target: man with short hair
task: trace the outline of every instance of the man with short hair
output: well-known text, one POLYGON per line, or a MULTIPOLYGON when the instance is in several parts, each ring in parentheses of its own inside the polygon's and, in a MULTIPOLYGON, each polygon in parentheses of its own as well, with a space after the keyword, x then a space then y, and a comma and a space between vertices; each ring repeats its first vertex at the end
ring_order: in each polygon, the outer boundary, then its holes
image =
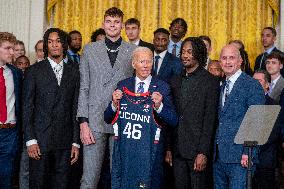
POLYGON ((135 18, 129 18, 125 23, 125 31, 128 38, 129 42, 138 46, 146 47, 153 51, 154 49, 153 45, 142 40, 139 35, 140 35, 141 28, 140 27, 140 21, 135 18))
POLYGON ((179 57, 180 55, 182 40, 181 40, 185 35, 187 31, 187 25, 186 21, 182 18, 175 18, 171 23, 169 29, 171 34, 170 35, 170 40, 167 48, 169 53, 173 54, 174 56, 179 57))
POLYGON ((271 84, 270 82, 269 88, 268 95, 278 103, 279 103, 281 93, 284 87, 284 79, 281 75, 281 69, 283 69, 284 57, 282 53, 277 52, 273 52, 269 55, 268 55, 265 63, 266 69, 270 75, 271 77, 271 84))
MULTIPOLYGON (((259 155, 258 157, 259 161, 256 166, 256 170, 253 179, 253 185, 256 189, 277 188, 276 185, 276 178, 275 180, 276 174, 275 176, 276 171, 275 170, 277 166, 277 161, 278 144, 281 138, 284 138, 282 137, 280 138, 281 134, 280 129, 278 122, 276 122, 275 126, 274 126, 272 131, 267 142, 263 145, 259 147, 259 155)), ((269 85, 271 81, 271 77, 269 73, 265 70, 256 70, 255 74, 254 72, 253 78, 259 81, 265 93, 265 97, 266 99, 265 104, 268 105, 274 105, 279 104, 267 94, 269 90, 269 85)))
MULTIPOLYGON (((281 51, 276 48, 274 44, 276 40, 276 37, 277 33, 275 29, 271 27, 266 27, 262 30, 261 37, 261 41, 264 48, 264 52, 258 56, 257 57, 255 61, 255 62, 254 70, 262 69, 266 70, 266 66, 265 63, 268 55, 272 53, 273 52, 277 52, 282 53, 281 51)), ((283 72, 282 70, 281 73, 283 72)))
POLYGON ((81 182, 81 189, 96 189, 99 181, 107 140, 109 140, 110 156, 111 158, 112 150, 112 142, 113 131, 112 127, 104 123, 103 113, 106 108, 108 103, 111 99, 111 95, 115 88, 118 81, 129 77, 133 74, 133 70, 131 67, 131 55, 136 46, 125 42, 121 37, 121 31, 123 27, 123 12, 114 6, 105 12, 103 23, 103 28, 106 32, 106 36, 105 40, 98 41, 94 43, 87 44, 84 48, 81 58, 80 69, 80 74, 81 78, 77 117, 80 123, 81 135, 81 140, 84 145, 83 152, 83 174, 81 182))
POLYGON ((210 40, 209 36, 208 36, 202 35, 204 36, 199 36, 200 39, 202 39, 206 46, 207 52, 207 59, 205 67, 206 71, 208 69, 208 65, 211 61, 211 60, 209 56, 212 50, 211 42, 211 38, 210 40))
POLYGON ((162 189, 163 175, 163 137, 164 129, 160 126, 176 127, 178 118, 171 100, 170 89, 167 83, 163 81, 151 76, 151 70, 153 63, 153 55, 150 49, 143 47, 139 47, 133 51, 132 65, 135 70, 135 76, 123 80, 118 83, 117 88, 113 93, 111 102, 105 112, 105 121, 113 124, 115 136, 112 173, 112 189, 119 189, 142 188, 162 189), (131 116, 131 120, 127 118, 127 114, 136 115, 139 117, 148 117, 148 121, 133 118, 136 116, 131 116), (116 119, 115 115, 118 110, 121 115, 116 119), (135 93, 140 93, 142 97, 136 97, 135 93), (135 103, 135 100, 141 100, 139 103, 135 103), (128 100, 129 98, 133 100, 132 102, 128 100), (117 123, 118 128, 114 127, 117 123), (146 96, 148 92, 150 96, 146 96))
POLYGON ((217 77, 219 81, 223 81, 222 80, 224 76, 224 74, 220 64, 220 61, 218 60, 212 60, 208 65, 208 72, 210 73, 216 77, 217 77))
POLYGON ((154 36, 153 40, 154 48, 154 63, 152 71, 152 76, 157 76, 161 79, 167 82, 169 82, 172 76, 181 74, 182 69, 182 65, 179 59, 172 54, 167 51, 167 49, 169 42, 169 38, 170 34, 169 31, 163 28, 158 28, 158 29, 154 31, 154 36))
POLYGON ((248 109, 252 105, 263 105, 265 102, 264 92, 259 82, 249 76, 243 72, 241 70, 242 59, 239 50, 233 45, 227 45, 221 50, 220 61, 221 66, 225 74, 226 78, 221 87, 221 90, 219 106, 219 125, 216 132, 214 147, 214 160, 213 164, 214 188, 231 189, 246 189, 246 180, 247 170, 245 169, 248 165, 248 156, 243 146, 239 144, 234 144, 234 139, 240 127, 242 121, 248 109))
POLYGON ((37 58, 36 62, 39 62, 44 59, 43 44, 43 40, 40 40, 36 43, 35 48, 36 58, 37 58))
POLYGON ((80 60, 80 55, 77 53, 81 50, 82 44, 82 36, 80 32, 76 30, 72 30, 74 31, 69 32, 68 43, 69 48, 67 52, 67 57, 74 62, 79 64, 80 60))
POLYGON ((67 38, 67 34, 63 31, 57 28, 49 28, 44 35, 44 49, 45 59, 33 65, 26 70, 25 74, 22 99, 23 103, 23 119, 24 137, 30 159, 29 168, 29 176, 30 182, 29 188, 34 189, 43 189, 68 188, 68 183, 71 165, 77 161, 79 154, 79 127, 76 118, 79 88, 79 68, 77 64, 65 58, 68 49, 67 38))
POLYGON ((7 189, 12 188, 12 180, 13 170, 18 148, 18 137, 21 124, 20 123, 20 103, 22 74, 20 70, 10 64, 13 60, 14 50, 14 45, 16 41, 16 37, 12 34, 7 32, 0 32, 0 188, 7 189))
POLYGON ((181 47, 181 59, 183 64, 184 70, 181 74, 172 78, 170 82, 175 106, 179 117, 179 123, 174 132, 173 164, 175 180, 175 189, 183 189, 187 188, 200 189, 207 188, 209 180, 207 175, 208 165, 211 161, 212 154, 212 143, 217 116, 217 109, 219 89, 219 81, 203 68, 207 59, 207 51, 204 43, 199 37, 189 37, 184 40, 181 47))

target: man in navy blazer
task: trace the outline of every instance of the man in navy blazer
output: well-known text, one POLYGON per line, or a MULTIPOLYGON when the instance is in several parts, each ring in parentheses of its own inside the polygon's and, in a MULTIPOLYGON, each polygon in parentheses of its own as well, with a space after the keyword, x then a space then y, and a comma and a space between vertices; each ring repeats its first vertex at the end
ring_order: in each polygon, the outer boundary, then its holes
POLYGON ((20 120, 19 116, 20 112, 20 96, 22 75, 21 71, 16 68, 10 64, 12 60, 14 52, 13 48, 16 41, 16 37, 13 34, 5 32, 0 32, 0 188, 12 188, 12 179, 14 163, 15 158, 17 153, 18 145, 18 133, 20 125, 20 120))
MULTIPOLYGON (((176 126, 178 121, 177 115, 174 108, 171 97, 170 93, 170 89, 167 83, 161 80, 151 76, 151 69, 153 62, 153 54, 148 48, 144 47, 139 47, 134 50, 132 64, 135 70, 136 77, 131 77, 121 81, 118 83, 117 88, 113 93, 113 99, 107 108, 104 113, 104 118, 106 123, 111 123, 115 116, 117 107, 119 101, 122 97, 122 88, 125 87, 131 91, 136 93, 139 92, 139 85, 142 81, 144 84, 144 92, 150 91, 154 107, 154 118, 164 125, 169 126, 176 126)), ((159 174, 160 178, 151 178, 156 181, 152 183, 151 188, 162 188, 161 181, 162 183, 162 176, 163 175, 159 174)), ((163 154, 162 151, 158 155, 160 162, 159 170, 161 174, 162 172, 163 154)), ((118 181, 112 177, 112 185, 115 189, 118 181)), ((117 167, 113 166, 113 170, 117 169, 117 167)), ((157 170, 156 170, 151 174, 156 174, 157 170)))
POLYGON ((215 148, 214 152, 215 154, 213 167, 214 179, 214 188, 223 189, 229 188, 232 189, 242 189, 246 188, 246 168, 248 164, 248 156, 243 146, 244 145, 235 144, 234 141, 235 136, 250 105, 261 105, 265 103, 265 97, 264 92, 259 82, 242 72, 240 68, 242 61, 239 50, 235 47, 231 45, 227 45, 222 49, 220 57, 220 64, 226 76, 226 81, 222 84, 220 96, 219 109, 219 125, 217 129, 215 140, 215 148))
POLYGON ((154 33, 154 37, 153 41, 154 47, 154 63, 152 71, 152 75, 154 76, 158 76, 158 78, 163 80, 167 82, 169 82, 172 76, 176 75, 180 75, 182 70, 183 66, 179 58, 168 52, 167 49, 169 42, 169 37, 170 35, 169 31, 163 28, 158 28, 154 33))

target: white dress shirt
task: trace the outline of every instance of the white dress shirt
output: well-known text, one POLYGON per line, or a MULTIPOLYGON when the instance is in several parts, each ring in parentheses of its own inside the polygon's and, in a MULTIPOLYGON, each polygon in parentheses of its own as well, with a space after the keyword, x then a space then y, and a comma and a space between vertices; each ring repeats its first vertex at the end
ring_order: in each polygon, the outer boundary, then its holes
MULTIPOLYGON (((7 119, 5 123, 9 123, 14 124, 16 123, 15 106, 16 99, 15 94, 14 87, 14 83, 13 74, 10 68, 7 68, 9 67, 5 65, 1 67, 4 67, 3 74, 5 80, 6 92, 6 97, 7 115, 7 119)), ((1 121, 0 123, 3 124, 1 121)))
MULTIPOLYGON (((242 73, 241 69, 240 68, 237 72, 228 78, 226 78, 226 80, 230 80, 229 90, 229 94, 230 94, 236 81, 242 73)), ((223 89, 222 94, 222 104, 224 107, 225 99, 225 93, 223 89)))
POLYGON ((156 69, 158 74, 161 67, 163 60, 167 52, 167 50, 166 50, 164 51, 159 54, 157 54, 154 50, 154 65, 155 63, 155 58, 156 56, 160 56, 159 60, 158 61, 158 68, 156 69))

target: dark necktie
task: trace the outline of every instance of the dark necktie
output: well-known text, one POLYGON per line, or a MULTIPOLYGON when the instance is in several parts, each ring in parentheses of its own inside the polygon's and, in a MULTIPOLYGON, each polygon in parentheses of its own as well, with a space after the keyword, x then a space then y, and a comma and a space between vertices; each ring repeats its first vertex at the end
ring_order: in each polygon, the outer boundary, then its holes
POLYGON ((176 52, 177 48, 177 44, 174 44, 173 47, 172 53, 175 57, 177 53, 176 52))
POLYGON ((155 55, 155 59, 154 70, 154 75, 158 75, 158 66, 160 57, 158 54, 156 57, 155 55))
POLYGON ((143 93, 144 91, 144 86, 142 86, 146 83, 143 82, 139 82, 139 87, 138 85, 137 93, 143 93))
POLYGON ((262 57, 261 60, 259 68, 260 70, 265 69, 266 70, 265 62, 267 58, 268 54, 267 52, 264 52, 262 57))
POLYGON ((2 66, 0 69, 0 122, 5 123, 7 119, 7 113, 6 96, 6 90, 5 79, 3 73, 4 69, 2 66))

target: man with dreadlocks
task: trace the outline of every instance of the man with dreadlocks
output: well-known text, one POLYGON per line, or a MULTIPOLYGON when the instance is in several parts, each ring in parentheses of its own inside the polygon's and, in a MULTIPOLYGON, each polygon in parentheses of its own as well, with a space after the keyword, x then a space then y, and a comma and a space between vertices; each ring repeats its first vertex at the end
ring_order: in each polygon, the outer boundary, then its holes
POLYGON ((77 106, 77 102, 79 91, 79 71, 78 64, 71 61, 66 60, 66 53, 68 48, 67 39, 67 34, 63 31, 57 28, 49 28, 44 35, 44 42, 43 46, 45 59, 33 65, 25 71, 23 91, 23 120, 24 136, 30 161, 29 168, 30 184, 29 188, 34 189, 52 189, 57 188, 66 189, 71 165, 77 161, 79 153, 79 126, 76 121, 77 106))
POLYGON ((173 94, 174 103, 176 107, 179 118, 179 124, 174 133, 173 163, 176 189, 183 189, 187 188, 194 189, 206 188, 207 183, 206 178, 206 172, 212 146, 211 142, 213 138, 214 129, 216 120, 219 85, 218 81, 205 70, 204 66, 207 60, 207 52, 205 44, 200 38, 194 37, 189 37, 184 40, 181 46, 181 60, 185 69, 182 74, 178 76, 174 76, 171 80, 171 86, 173 94))

